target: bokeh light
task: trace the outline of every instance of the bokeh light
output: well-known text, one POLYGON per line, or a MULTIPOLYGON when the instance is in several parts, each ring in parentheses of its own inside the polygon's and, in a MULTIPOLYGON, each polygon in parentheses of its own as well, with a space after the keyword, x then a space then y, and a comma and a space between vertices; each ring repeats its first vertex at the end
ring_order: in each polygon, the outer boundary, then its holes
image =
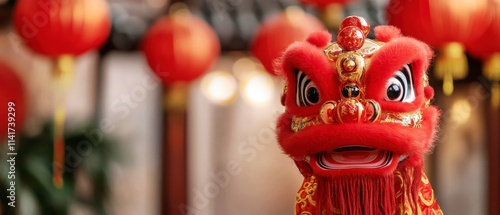
POLYGON ((255 72, 250 74, 247 79, 243 81, 242 87, 242 91, 243 97, 247 102, 253 105, 262 106, 268 104, 271 100, 274 94, 274 82, 272 78, 267 73, 263 72, 255 72))
POLYGON ((204 76, 201 83, 202 92, 212 101, 219 104, 229 104, 233 102, 236 98, 237 92, 237 84, 236 80, 233 75, 227 72, 221 71, 214 71, 204 76))
POLYGON ((453 122, 459 125, 462 125, 466 123, 469 119, 471 115, 472 108, 470 103, 465 99, 458 99, 452 106, 450 111, 450 115, 453 122))

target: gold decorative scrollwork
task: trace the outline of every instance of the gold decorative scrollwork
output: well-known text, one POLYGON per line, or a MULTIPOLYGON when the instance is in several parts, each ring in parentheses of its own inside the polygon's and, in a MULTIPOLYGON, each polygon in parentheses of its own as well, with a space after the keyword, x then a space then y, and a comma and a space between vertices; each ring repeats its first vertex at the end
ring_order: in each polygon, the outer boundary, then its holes
POLYGON ((423 184, 423 185, 419 190, 418 197, 419 195, 420 200, 423 204, 427 206, 431 206, 434 204, 435 198, 433 189, 430 186, 430 184, 428 178, 423 174, 421 180, 423 184))
MULTIPOLYGON (((314 201, 313 196, 315 195, 317 187, 316 177, 315 176, 311 176, 308 181, 304 182, 302 187, 301 188, 298 192, 296 198, 296 205, 300 205, 301 209, 303 209, 309 204, 313 205, 311 206, 316 206, 316 201, 314 201)), ((300 213, 304 215, 305 212, 300 213)))

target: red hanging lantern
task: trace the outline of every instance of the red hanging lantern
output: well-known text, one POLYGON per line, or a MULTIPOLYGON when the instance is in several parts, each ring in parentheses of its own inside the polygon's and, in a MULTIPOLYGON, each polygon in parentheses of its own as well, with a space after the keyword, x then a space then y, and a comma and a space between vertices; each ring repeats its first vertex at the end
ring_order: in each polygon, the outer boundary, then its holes
POLYGON ((220 44, 217 35, 207 23, 200 19, 191 15, 187 9, 181 9, 168 16, 164 17, 155 22, 146 34, 142 44, 142 49, 146 57, 150 67, 165 84, 169 84, 177 81, 188 82, 193 80, 199 77, 208 70, 218 57, 220 53, 220 44))
POLYGON ((490 22, 490 16, 485 12, 488 6, 488 0, 442 0, 438 1, 432 0, 409 1, 391 0, 387 8, 388 23, 401 29, 402 33, 407 36, 411 36, 423 41, 434 47, 439 49, 435 67, 436 77, 443 79, 443 90, 446 95, 450 95, 453 91, 453 79, 461 79, 466 77, 468 68, 464 45, 478 38, 490 22))
POLYGON ((105 0, 17 0, 14 12, 14 23, 16 30, 27 46, 37 53, 54 58, 55 62, 53 74, 54 80, 54 154, 54 168, 53 177, 54 185, 59 188, 63 186, 63 169, 65 161, 64 155, 65 151, 64 136, 65 106, 64 107, 67 88, 70 83, 73 71, 74 57, 90 50, 95 49, 102 45, 106 40, 110 32, 111 23, 108 4, 105 0))
POLYGON ((254 56, 259 59, 269 73, 275 75, 273 65, 274 62, 289 45, 294 42, 303 40, 311 33, 325 29, 324 25, 315 17, 306 13, 299 8, 291 7, 281 13, 273 16, 264 21, 258 30, 251 45, 251 51, 254 56))
POLYGON ((496 41, 500 38, 500 2, 498 3, 492 3, 484 13, 492 17, 492 20, 489 25, 484 26, 485 30, 483 34, 478 35, 477 39, 470 41, 467 45, 467 51, 472 55, 480 59, 486 59, 492 55, 496 53, 500 53, 500 43, 496 41))
POLYGON ((27 45, 36 52, 46 56, 57 57, 63 55, 79 55, 87 51, 98 48, 105 42, 109 34, 111 22, 108 5, 105 0, 18 0, 14 12, 14 21, 15 27, 18 33, 27 45))
POLYGON ((26 110, 25 92, 23 84, 19 78, 13 70, 6 64, 0 62, 0 107, 0 144, 5 142, 3 141, 8 138, 8 132, 14 132, 14 136, 10 133, 9 136, 13 137, 20 134, 26 110))
POLYGON ((483 75, 492 82, 492 95, 491 93, 492 101, 492 105, 495 109, 500 107, 500 42, 497 42, 500 37, 500 3, 492 2, 488 8, 488 13, 492 16, 492 21, 490 25, 486 29, 486 30, 478 39, 467 44, 467 49, 469 53, 473 56, 483 60, 483 75))

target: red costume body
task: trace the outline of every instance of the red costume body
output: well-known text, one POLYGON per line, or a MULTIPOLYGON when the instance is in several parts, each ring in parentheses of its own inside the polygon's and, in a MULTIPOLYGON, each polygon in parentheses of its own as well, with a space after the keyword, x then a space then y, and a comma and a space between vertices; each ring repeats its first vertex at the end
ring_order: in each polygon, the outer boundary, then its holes
POLYGON ((433 96, 433 90, 428 84, 426 71, 433 53, 426 44, 411 38, 401 36, 399 29, 391 26, 380 26, 375 28, 376 40, 365 39, 370 29, 364 18, 356 17, 348 17, 342 22, 336 42, 330 44, 331 36, 328 32, 320 32, 310 35, 306 41, 293 43, 285 52, 277 65, 277 71, 286 81, 282 102, 287 109, 278 120, 277 127, 278 140, 284 152, 293 159, 304 177, 304 181, 296 196, 296 215, 342 214, 346 215, 375 214, 442 214, 430 184, 423 171, 423 156, 431 149, 440 112, 429 103, 433 96))

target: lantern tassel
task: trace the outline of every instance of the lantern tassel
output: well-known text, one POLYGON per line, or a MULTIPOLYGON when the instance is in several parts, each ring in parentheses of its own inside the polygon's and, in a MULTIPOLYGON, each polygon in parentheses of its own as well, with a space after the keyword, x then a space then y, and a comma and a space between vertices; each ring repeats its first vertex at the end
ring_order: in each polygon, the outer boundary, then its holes
POLYGON ((491 104, 493 108, 498 109, 500 106, 500 53, 494 53, 484 62, 483 71, 484 76, 489 80, 493 82, 491 94, 491 104))
POLYGON ((452 94, 454 89, 453 81, 465 78, 468 72, 468 67, 467 58, 465 54, 463 45, 455 42, 451 42, 444 45, 436 61, 435 72, 436 77, 443 80, 443 90, 444 94, 448 96, 452 94))
POLYGON ((63 173, 65 162, 65 150, 64 131, 66 94, 70 81, 72 77, 74 61, 73 57, 68 55, 64 55, 57 58, 55 62, 54 72, 53 76, 54 80, 54 131, 53 142, 54 146, 53 157, 53 182, 56 188, 61 188, 64 186, 63 173))
POLYGON ((445 71, 445 73, 443 79, 443 90, 444 94, 448 96, 452 94, 454 90, 453 77, 453 73, 450 71, 445 71))
POLYGON ((186 188, 187 171, 186 148, 187 150, 186 139, 186 120, 188 85, 185 83, 177 82, 167 86, 166 86, 164 95, 165 127, 165 134, 164 138, 165 144, 164 159, 164 179, 165 177, 164 185, 165 189, 164 196, 165 201, 163 214, 179 214, 179 205, 184 205, 187 201, 187 186, 186 188))
POLYGON ((498 83, 494 83, 492 87, 492 92, 491 104, 494 109, 499 109, 500 107, 500 84, 497 82, 498 83))
POLYGON ((165 91, 164 102, 165 111, 185 111, 187 107, 188 87, 189 86, 185 83, 181 82, 176 82, 167 87, 165 91))

